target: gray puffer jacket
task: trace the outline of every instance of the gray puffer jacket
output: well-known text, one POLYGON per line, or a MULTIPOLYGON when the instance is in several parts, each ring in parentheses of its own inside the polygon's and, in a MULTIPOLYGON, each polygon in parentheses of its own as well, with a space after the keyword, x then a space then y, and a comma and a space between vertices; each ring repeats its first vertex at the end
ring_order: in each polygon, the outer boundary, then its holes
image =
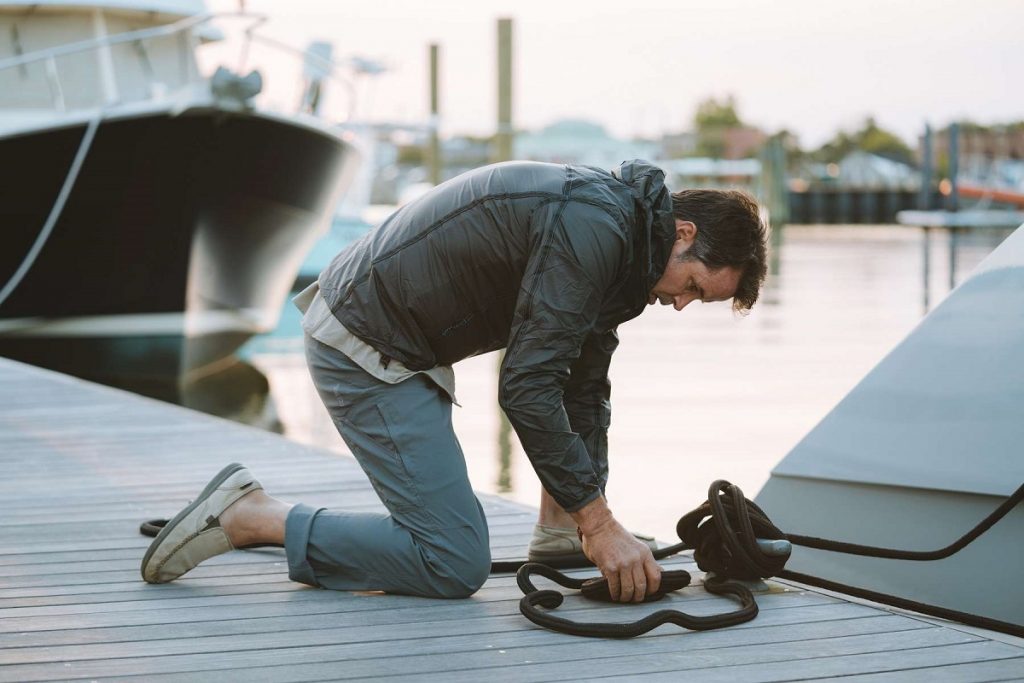
POLYGON ((675 236, 670 197, 661 170, 643 161, 631 161, 611 173, 596 168, 529 162, 510 162, 480 168, 450 180, 402 208, 338 256, 319 277, 319 286, 333 313, 346 328, 390 359, 397 359, 412 369, 426 369, 507 347, 499 378, 499 399, 545 489, 566 511, 575 511, 600 495, 607 480, 607 430, 610 419, 608 365, 618 342, 615 326, 640 314, 647 302, 648 292, 664 271, 675 236))

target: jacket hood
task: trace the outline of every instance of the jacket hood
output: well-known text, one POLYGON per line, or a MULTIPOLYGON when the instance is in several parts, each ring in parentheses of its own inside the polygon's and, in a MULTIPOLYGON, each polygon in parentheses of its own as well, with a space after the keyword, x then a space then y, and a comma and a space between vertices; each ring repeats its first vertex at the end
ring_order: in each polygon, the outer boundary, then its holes
POLYGON ((664 182, 665 174, 663 170, 644 160, 630 160, 623 163, 611 173, 631 189, 635 201, 638 233, 637 258, 641 264, 640 275, 644 299, 664 272, 675 238, 675 223, 672 213, 672 203, 670 193, 664 182))

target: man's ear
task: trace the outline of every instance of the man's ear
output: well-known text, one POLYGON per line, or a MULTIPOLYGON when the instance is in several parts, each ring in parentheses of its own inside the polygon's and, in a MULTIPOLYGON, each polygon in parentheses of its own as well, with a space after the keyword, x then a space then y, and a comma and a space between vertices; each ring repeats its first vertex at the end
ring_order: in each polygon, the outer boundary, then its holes
POLYGON ((688 243, 692 243, 697 233, 697 227, 693 222, 675 218, 676 234, 676 241, 681 240, 688 243))

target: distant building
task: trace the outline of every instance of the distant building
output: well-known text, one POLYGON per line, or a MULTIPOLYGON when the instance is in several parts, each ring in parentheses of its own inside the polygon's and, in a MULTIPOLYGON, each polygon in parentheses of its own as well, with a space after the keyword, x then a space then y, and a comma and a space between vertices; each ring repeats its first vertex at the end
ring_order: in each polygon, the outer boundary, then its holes
MULTIPOLYGON (((986 186, 1024 191, 1024 124, 1018 124, 986 127, 965 123, 960 129, 959 140, 959 175, 961 180, 986 186)), ((933 148, 940 172, 947 168, 949 156, 949 128, 937 132, 934 137, 933 148)), ((918 151, 918 158, 922 155, 923 143, 921 139, 918 151)))
POLYGON ((839 174, 835 178, 841 185, 865 188, 903 188, 910 189, 918 187, 920 183, 920 173, 909 165, 867 152, 856 151, 850 153, 839 162, 839 174))
POLYGON ((920 184, 920 172, 912 166, 878 155, 858 150, 848 154, 837 163, 804 162, 790 180, 791 190, 804 191, 807 187, 824 185, 837 187, 863 189, 899 189, 910 190, 918 188, 920 184))
POLYGON ((725 129, 722 133, 724 148, 723 159, 744 159, 757 156, 769 136, 759 129, 751 127, 733 127, 725 129))
POLYGON ((658 144, 650 141, 627 141, 610 136, 601 125, 586 120, 569 119, 556 122, 536 132, 517 133, 514 144, 514 153, 516 158, 557 163, 573 163, 609 169, 618 166, 622 161, 634 158, 652 158, 658 153, 658 144))
POLYGON ((685 131, 676 133, 668 134, 663 135, 660 141, 660 157, 667 159, 675 159, 694 156, 696 154, 698 137, 694 132, 685 131))
MULTIPOLYGON (((963 124, 960 130, 960 154, 962 161, 969 163, 973 161, 1024 160, 1024 125, 983 127, 975 125, 963 124)), ((947 152, 949 148, 949 129, 946 128, 936 132, 934 139, 934 150, 939 153, 947 152)), ((918 156, 920 159, 923 140, 919 144, 918 156)))
POLYGON ((704 188, 737 188, 755 192, 761 173, 761 162, 757 159, 715 159, 699 157, 663 160, 654 162, 666 171, 667 183, 672 190, 704 188))
POLYGON ((442 140, 442 159, 444 168, 466 169, 475 168, 489 163, 493 153, 491 141, 486 138, 460 136, 442 140))

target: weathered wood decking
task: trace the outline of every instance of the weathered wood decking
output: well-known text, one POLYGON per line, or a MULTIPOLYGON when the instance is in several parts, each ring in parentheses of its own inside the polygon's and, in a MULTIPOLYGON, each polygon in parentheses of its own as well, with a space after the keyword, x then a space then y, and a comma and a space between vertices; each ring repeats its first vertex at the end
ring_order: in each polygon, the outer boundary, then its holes
MULTIPOLYGON (((762 612, 754 622, 724 630, 693 634, 668 625, 632 641, 591 640, 538 630, 518 613, 519 592, 511 576, 494 576, 472 600, 443 601, 375 594, 333 593, 288 582, 282 550, 236 552, 213 559, 174 584, 150 587, 139 580, 139 562, 149 540, 137 534, 139 520, 173 514, 223 465, 235 460, 249 464, 269 491, 285 499, 352 509, 380 509, 374 495, 355 462, 268 434, 153 401, 0 359, 0 681, 127 678, 139 680, 300 681, 372 678, 459 681, 530 681, 598 679, 765 681, 836 677, 849 681, 983 681, 1024 679, 1024 649, 1016 639, 993 638, 776 582, 758 597, 762 612)), ((635 607, 602 607, 569 598, 559 613, 585 619, 630 620, 647 611, 670 606, 695 613, 713 613, 733 606, 694 587, 658 605, 635 607)), ((523 554, 535 515, 530 509, 492 497, 482 497, 491 523, 494 557, 509 558, 523 554)), ((699 572, 684 557, 672 563, 699 572)))

